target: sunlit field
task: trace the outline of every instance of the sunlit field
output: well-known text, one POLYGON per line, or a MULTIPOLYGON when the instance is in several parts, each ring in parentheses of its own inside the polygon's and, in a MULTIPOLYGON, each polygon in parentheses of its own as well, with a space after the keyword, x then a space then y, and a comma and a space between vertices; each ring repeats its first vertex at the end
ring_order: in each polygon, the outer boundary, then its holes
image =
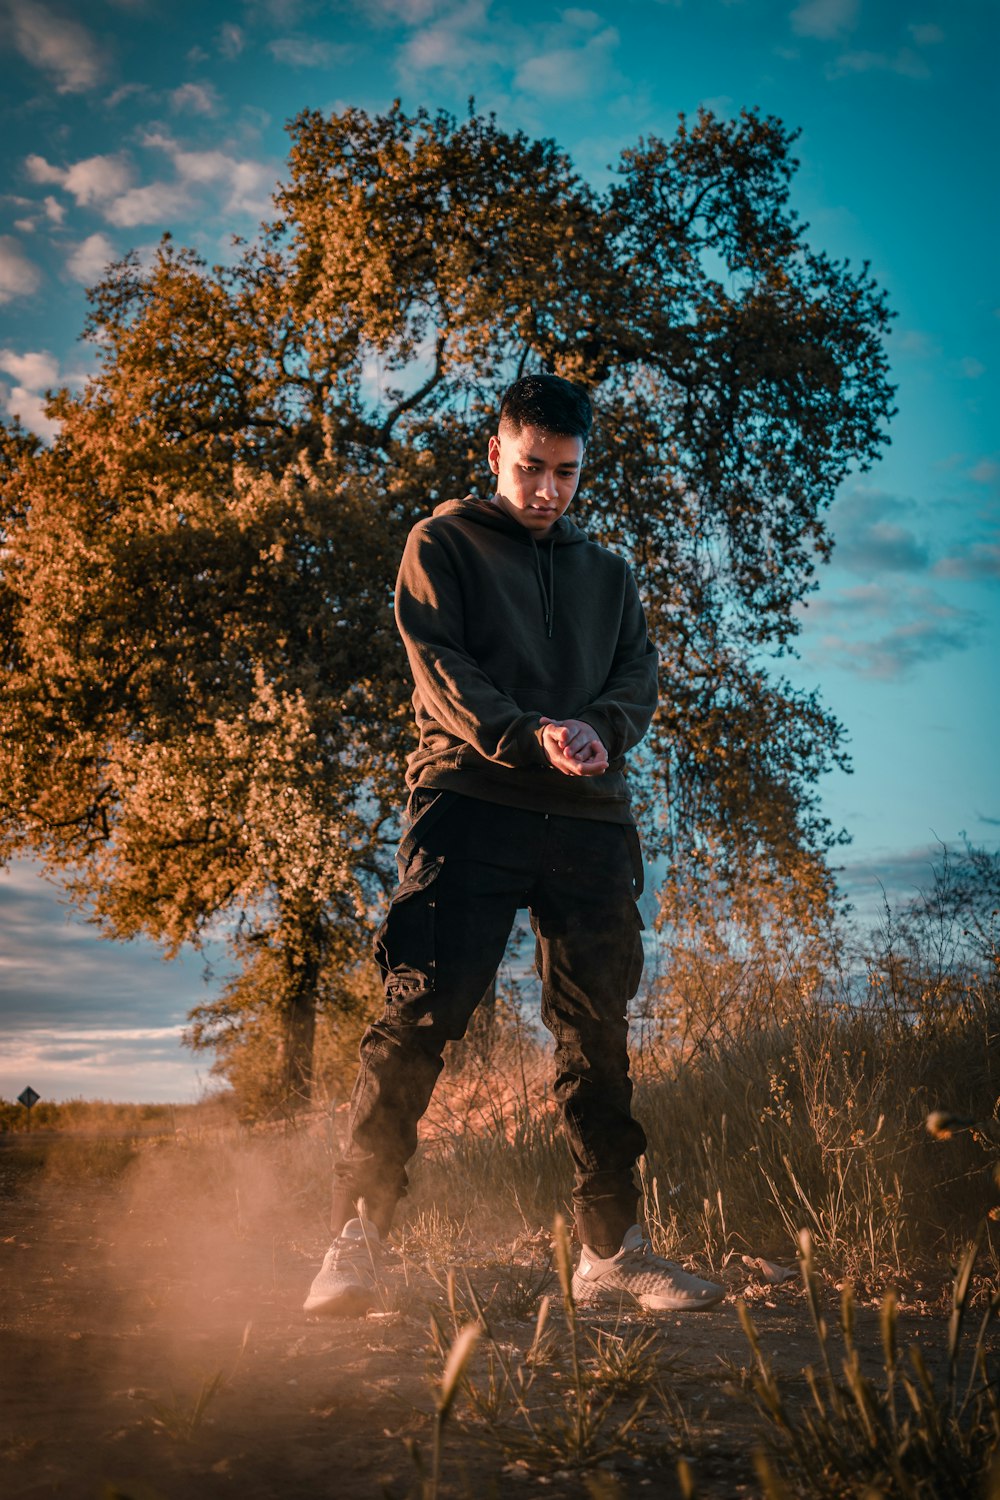
POLYGON ((496 1007, 452 1053, 431 1111, 380 1283, 381 1305, 366 1318, 325 1323, 300 1313, 302 1295, 325 1248, 329 1172, 343 1135, 353 1041, 331 1027, 319 1039, 318 1101, 300 1112, 269 1105, 269 1075, 259 1048, 227 1064, 232 1084, 198 1106, 37 1105, 28 1136, 21 1106, 3 1105, 3 1177, 11 1424, 1 1450, 17 1494, 54 1494, 82 1472, 91 1493, 136 1496, 213 1495, 236 1482, 244 1494, 473 1495, 516 1486, 564 1495, 994 1496, 999 1425, 994 1314, 998 1306, 997 1131, 1000 1001, 995 963, 953 967, 930 986, 929 955, 883 948, 852 982, 834 970, 807 996, 790 965, 714 969, 718 988, 696 1034, 664 1000, 671 982, 655 964, 635 1019, 637 1108, 650 1140, 643 1170, 646 1223, 656 1250, 725 1282, 731 1296, 717 1311, 697 1315, 595 1314, 572 1305, 570 1167, 549 1091, 548 1049, 531 1026, 524 982, 501 976, 496 1007), (47 1415, 54 1399, 67 1411, 55 1428, 47 1415))

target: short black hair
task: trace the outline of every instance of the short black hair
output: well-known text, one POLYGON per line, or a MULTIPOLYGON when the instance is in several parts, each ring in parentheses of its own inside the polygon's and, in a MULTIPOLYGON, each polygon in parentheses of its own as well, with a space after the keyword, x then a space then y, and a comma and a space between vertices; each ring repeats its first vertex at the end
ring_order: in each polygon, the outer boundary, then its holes
POLYGON ((586 443, 593 421, 593 411, 589 397, 582 388, 559 376, 548 374, 532 374, 514 382, 503 395, 500 406, 499 423, 507 424, 519 432, 524 426, 534 426, 559 436, 579 437, 586 443))

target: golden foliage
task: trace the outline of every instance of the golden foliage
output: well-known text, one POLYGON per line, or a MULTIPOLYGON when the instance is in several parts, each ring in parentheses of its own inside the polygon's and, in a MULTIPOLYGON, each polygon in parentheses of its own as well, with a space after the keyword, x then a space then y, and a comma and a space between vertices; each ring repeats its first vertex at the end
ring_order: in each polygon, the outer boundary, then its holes
POLYGON ((883 341, 890 314, 870 276, 811 251, 788 204, 794 134, 752 111, 725 123, 707 112, 624 153, 611 188, 595 192, 553 143, 502 131, 491 117, 406 114, 400 109, 300 115, 273 221, 225 267, 164 241, 150 267, 127 255, 93 291, 89 328, 101 365, 81 393, 57 392, 48 409, 62 430, 49 451, 16 429, 1 432, 0 855, 33 850, 112 937, 148 933, 169 951, 240 914, 283 955, 272 1003, 293 1020, 303 1084, 319 977, 336 953, 355 954, 385 881, 408 733, 406 676, 389 609, 396 564, 408 525, 437 501, 475 488, 500 391, 520 371, 547 367, 591 386, 598 414, 581 511, 587 528, 634 560, 663 662, 663 707, 643 769, 647 802, 660 810, 659 839, 682 883, 707 848, 719 887, 737 900, 748 869, 808 919, 831 894, 821 861, 834 836, 816 810, 815 779, 843 756, 836 720, 759 663, 792 639, 817 560, 830 550, 821 515, 849 465, 867 467, 879 453, 891 399, 883 341))

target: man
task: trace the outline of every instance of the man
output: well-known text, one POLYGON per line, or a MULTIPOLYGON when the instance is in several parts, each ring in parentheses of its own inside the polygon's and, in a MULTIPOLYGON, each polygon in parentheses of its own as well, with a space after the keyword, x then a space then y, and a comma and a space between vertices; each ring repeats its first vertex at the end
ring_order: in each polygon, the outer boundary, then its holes
POLYGON ((417 1127, 439 1075, 445 1042, 460 1038, 501 960, 519 906, 529 908, 542 984, 542 1019, 555 1038, 556 1085, 575 1170, 573 1211, 583 1250, 573 1286, 579 1301, 629 1298, 647 1308, 701 1309, 719 1302, 724 1291, 653 1255, 638 1229, 634 1168, 646 1138, 631 1112, 626 1009, 641 976, 641 858, 623 770, 625 756, 647 731, 656 703, 656 661, 635 583, 624 561, 591 541, 565 515, 577 490, 592 413, 587 394, 559 376, 528 376, 506 391, 488 454, 497 492, 488 503, 471 498, 442 504, 409 535, 397 582, 396 617, 413 675, 418 746, 408 759, 411 823, 399 851, 400 883, 374 943, 387 994, 384 1015, 364 1033, 344 1155, 334 1174, 333 1243, 304 1305, 307 1312, 361 1313, 374 1301, 373 1260, 407 1184, 405 1166, 417 1146, 417 1127))

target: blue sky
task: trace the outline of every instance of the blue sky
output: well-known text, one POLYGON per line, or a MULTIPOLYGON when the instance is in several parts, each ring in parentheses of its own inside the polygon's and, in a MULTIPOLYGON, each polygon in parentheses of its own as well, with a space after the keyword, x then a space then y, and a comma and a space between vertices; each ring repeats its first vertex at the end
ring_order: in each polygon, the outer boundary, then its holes
MULTIPOLYGON (((905 893, 925 881, 933 842, 968 836, 995 847, 1000 835, 996 662, 1000 620, 1000 439, 996 421, 1000 296, 995 284, 997 135, 991 100, 1000 40, 1000 9, 990 0, 632 0, 576 6, 501 4, 493 0, 375 0, 357 5, 288 0, 193 4, 188 0, 88 0, 86 5, 0 0, 0 408, 45 434, 44 389, 85 379, 94 356, 79 340, 87 287, 110 259, 133 247, 147 255, 165 230, 216 260, 226 258, 232 233, 250 234, 265 212, 288 145, 283 125, 302 108, 383 110, 398 95, 406 106, 464 110, 470 93, 505 126, 555 137, 593 181, 603 182, 620 151, 642 135, 670 135, 678 114, 705 105, 726 116, 753 104, 802 129, 794 200, 817 246, 855 263, 867 259, 898 315, 890 344, 899 411, 885 460, 845 484, 830 513, 838 550, 808 608, 794 680, 818 688, 851 732, 855 774, 827 779, 824 809, 853 835, 844 883, 863 907, 884 886, 905 893)), ((196 954, 167 966, 145 945, 102 943, 25 864, 0 877, 0 1094, 10 1097, 29 1082, 48 1097, 186 1098, 198 1092, 206 1066, 179 1049, 176 1036, 190 1006, 209 995, 196 954)))

